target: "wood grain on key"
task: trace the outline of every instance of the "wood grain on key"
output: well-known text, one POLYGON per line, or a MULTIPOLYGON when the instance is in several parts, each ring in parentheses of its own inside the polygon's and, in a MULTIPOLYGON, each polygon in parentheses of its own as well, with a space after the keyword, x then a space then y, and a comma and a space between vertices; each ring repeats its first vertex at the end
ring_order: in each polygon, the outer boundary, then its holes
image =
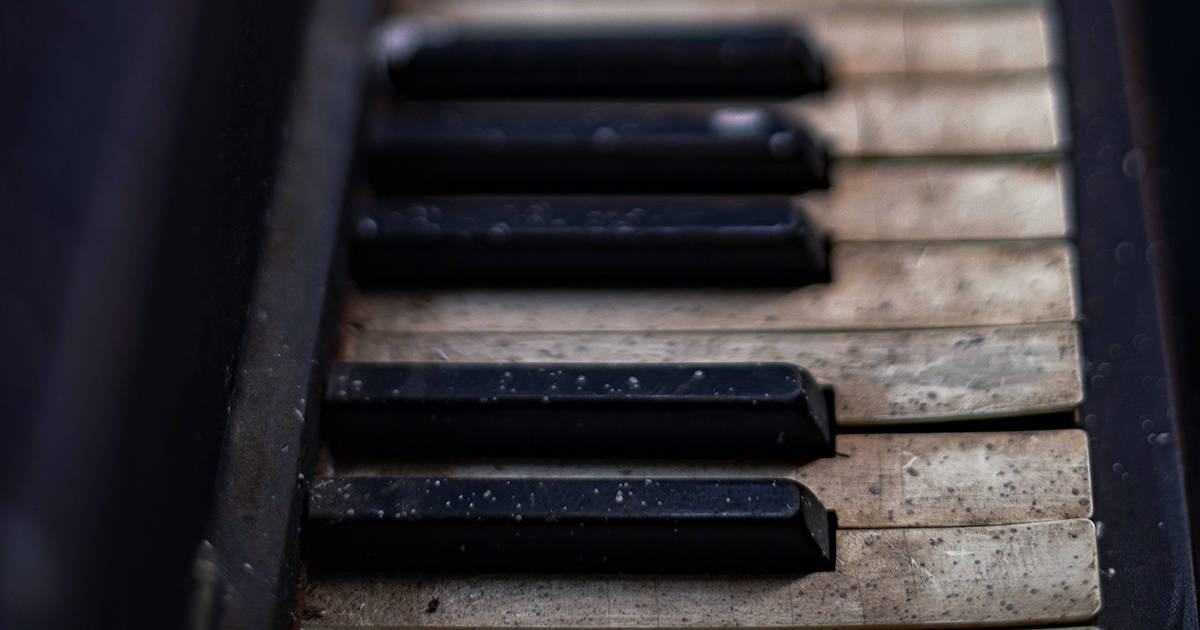
POLYGON ((895 77, 846 80, 828 94, 788 103, 780 109, 798 122, 807 122, 823 137, 832 141, 835 155, 854 156, 1036 154, 1059 152, 1065 150, 1055 96, 1057 88, 1052 75, 1044 73, 957 79, 942 77, 895 77))
POLYGON ((1086 621, 1099 610, 1099 594, 1095 532, 1092 522, 1080 519, 1009 526, 840 530, 837 537, 837 571, 797 577, 555 576, 481 576, 313 575, 303 606, 317 617, 305 627, 579 628, 654 627, 709 628, 733 626, 778 627, 923 627, 931 624, 1002 625, 1086 621))
POLYGON ((843 425, 866 425, 988 417, 1071 410, 1083 400, 1077 328, 1072 322, 1033 325, 889 331, 830 332, 737 332, 475 333, 389 332, 352 324, 344 328, 340 352, 342 360, 365 361, 550 362, 597 363, 635 362, 791 362, 809 369, 820 383, 835 387, 837 421, 843 425))
POLYGON ((535 0, 444 0, 430 1, 397 2, 399 11, 424 15, 440 15, 478 24, 537 24, 557 26, 575 24, 685 22, 728 22, 774 20, 792 21, 809 32, 818 48, 831 57, 833 74, 841 76, 890 73, 1011 72, 1045 68, 1051 65, 1044 8, 1037 3, 992 7, 983 12, 964 11, 957 7, 933 9, 896 2, 797 2, 793 0, 762 2, 730 2, 718 0, 692 0, 652 3, 624 0, 588 3, 535 0))
POLYGON ((806 194, 797 200, 821 228, 828 231, 835 241, 916 241, 947 240, 1062 238, 1069 234, 1062 165, 1054 161, 1027 161, 961 162, 942 160, 920 161, 893 160, 865 161, 841 160, 834 165, 833 178, 835 184, 831 190, 806 194))
POLYGON ((438 291, 361 293, 350 297, 346 319, 366 329, 396 332, 533 332, 664 331, 795 331, 877 329, 1014 324, 1074 320, 1076 315, 1072 284, 1073 256, 1063 242, 1007 242, 1003 243, 839 243, 831 250, 832 283, 797 288, 645 289, 461 289, 438 291))
POLYGON ((837 512, 840 528, 870 528, 956 526, 1021 523, 1089 517, 1091 513, 1091 488, 1087 438, 1082 430, 1024 432, 844 435, 837 437, 838 457, 824 458, 798 466, 781 463, 711 462, 568 461, 548 463, 543 461, 336 461, 337 475, 350 476, 509 478, 513 477, 666 479, 671 478, 793 478, 813 490, 826 508, 837 512))

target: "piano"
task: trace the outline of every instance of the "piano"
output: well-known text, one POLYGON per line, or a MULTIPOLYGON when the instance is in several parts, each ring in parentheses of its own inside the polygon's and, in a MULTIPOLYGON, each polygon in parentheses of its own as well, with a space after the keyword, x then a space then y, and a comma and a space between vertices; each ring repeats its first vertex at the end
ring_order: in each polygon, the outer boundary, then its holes
MULTIPOLYGON (((1168 412, 1144 224, 1135 183, 1112 167, 1110 152, 1128 144, 1110 19, 1093 3, 983 0, 396 0, 381 11, 367 2, 314 2, 254 293, 212 512, 196 551, 189 622, 193 628, 1192 627, 1197 617, 1178 434, 1168 412), (420 447, 392 452, 410 426, 354 414, 351 405, 401 404, 401 385, 454 370, 567 372, 521 393, 581 380, 604 366, 620 365, 619 397, 659 377, 686 383, 741 366, 788 365, 805 369, 819 387, 803 387, 808 405, 827 405, 833 451, 805 457, 778 455, 771 440, 740 452, 722 438, 630 434, 658 458, 613 443, 600 452, 538 451, 555 440, 553 423, 529 419, 528 439, 489 434, 488 415, 510 407, 484 394, 476 424, 421 427, 420 447), (698 527, 683 564, 640 530, 611 534, 637 550, 620 565, 499 554, 464 561, 442 545, 438 528, 403 529, 421 519, 451 518, 458 501, 532 482, 584 494, 553 499, 587 512, 588 485, 620 505, 621 514, 654 519, 653 501, 638 513, 632 497, 697 495, 694 504, 725 515, 725 507, 701 499, 698 487, 800 483, 833 517, 827 533, 829 565, 782 572, 762 551, 698 527), (644 98, 585 95, 547 107, 546 93, 500 93, 493 98, 538 101, 503 112, 490 96, 512 82, 462 70, 479 85, 456 88, 451 76, 422 72, 403 28, 425 28, 415 45, 453 46, 459 29, 479 28, 478 60, 504 71, 504 47, 487 38, 506 29, 586 35, 636 24, 640 46, 665 33, 750 29, 749 22, 801 32, 814 57, 829 64, 794 94, 699 94, 704 86, 646 82, 644 98), (776 132, 811 140, 816 176, 793 194, 767 178, 722 179, 722 171, 681 176, 682 184, 644 191, 659 171, 623 193, 621 211, 647 206, 670 227, 645 247, 605 240, 608 183, 663 163, 591 164, 571 184, 519 181, 521 174, 562 166, 564 174, 578 155, 522 167, 524 141, 512 128, 605 107, 638 131, 607 123, 586 128, 588 156, 608 155, 614 136, 653 135, 647 128, 664 111, 701 107, 705 120, 730 120, 772 147, 776 132), (682 244, 669 240, 683 229, 643 201, 785 197, 787 208, 819 233, 814 275, 791 284, 734 255, 732 246, 671 268, 691 247, 710 247, 712 233, 682 244), (546 245, 515 222, 499 234, 453 222, 518 204, 546 203, 569 228, 577 192, 579 232, 595 238, 546 245), (648 251, 642 265, 668 265, 654 277, 592 260, 570 251, 591 248, 608 256, 648 251), (520 247, 560 247, 542 264, 518 261, 520 247), (461 229, 462 238, 413 229, 415 218, 461 229), (419 108, 442 107, 427 118, 402 118, 419 108), (654 110, 628 113, 629 101, 653 103, 654 110), (455 144, 463 128, 479 141, 455 144)), ((469 540, 530 536, 521 503, 508 507, 512 521, 469 540)), ((586 401, 544 396, 546 408, 590 412, 586 401)), ((515 427, 539 408, 514 406, 515 427)), ((478 392, 452 399, 462 415, 478 392)), ((672 508, 676 527, 696 505, 672 508)))

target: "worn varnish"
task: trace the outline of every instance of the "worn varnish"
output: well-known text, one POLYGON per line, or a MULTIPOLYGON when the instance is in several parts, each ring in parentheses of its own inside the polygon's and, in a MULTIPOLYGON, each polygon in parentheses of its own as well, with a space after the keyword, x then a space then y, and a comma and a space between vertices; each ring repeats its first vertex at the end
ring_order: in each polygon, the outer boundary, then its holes
POLYGON ((1089 517, 1092 509, 1089 459, 1085 433, 1079 429, 1052 431, 916 434, 841 435, 837 438, 836 449, 840 455, 799 465, 783 463, 720 462, 560 461, 336 461, 336 474, 349 476, 510 478, 514 477, 663 479, 670 478, 792 478, 812 489, 826 508, 837 512, 841 528, 871 528, 957 526, 1021 523, 1089 517))
POLYGON ((984 240, 1061 238, 1070 235, 1062 166, 1056 161, 1016 161, 964 162, 948 160, 911 161, 901 160, 865 161, 842 160, 834 164, 833 178, 836 185, 828 191, 808 193, 798 198, 798 202, 835 242, 858 241, 897 241, 984 240))
POLYGON ((312 575, 303 606, 313 618, 305 626, 314 628, 389 627, 497 628, 502 627, 570 628, 661 627, 711 628, 731 626, 780 627, 922 627, 930 624, 1003 625, 1085 621, 1098 611, 1099 599, 1094 525, 1088 520, 1066 520, 1012 526, 839 530, 836 571, 795 578, 583 576, 540 577, 495 575, 451 577, 381 575, 312 575))
POLYGON ((720 331, 803 331, 1015 324, 1073 320, 1076 314, 1072 286, 1073 259, 1069 248, 1061 242, 1005 243, 846 243, 833 246, 830 259, 832 282, 799 288, 709 289, 471 289, 436 291, 360 293, 349 300, 347 320, 365 329, 393 332, 469 332, 720 331))
POLYGON ((1083 399, 1077 329, 1073 323, 919 330, 805 333, 779 332, 435 333, 384 332, 352 323, 344 329, 340 360, 362 361, 557 362, 596 363, 643 362, 791 362, 809 369, 820 383, 835 387, 837 420, 842 425, 886 424, 926 420, 945 420, 1071 410, 1083 399))

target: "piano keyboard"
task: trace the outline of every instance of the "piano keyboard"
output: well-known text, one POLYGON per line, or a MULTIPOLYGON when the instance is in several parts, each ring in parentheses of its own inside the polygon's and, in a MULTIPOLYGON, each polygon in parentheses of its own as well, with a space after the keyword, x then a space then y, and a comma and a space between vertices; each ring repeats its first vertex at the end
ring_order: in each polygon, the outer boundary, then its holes
POLYGON ((392 11, 484 25, 721 24, 767 19, 798 25, 812 34, 814 50, 830 58, 829 91, 771 105, 773 109, 832 145, 831 187, 794 198, 830 240, 829 282, 800 287, 553 287, 347 288, 336 355, 341 362, 455 364, 711 364, 790 363, 804 368, 832 392, 836 456, 803 461, 449 459, 351 456, 326 448, 314 488, 336 489, 357 478, 617 480, 635 488, 645 480, 792 480, 810 489, 837 521, 834 569, 801 575, 564 574, 355 572, 311 562, 299 605, 304 628, 615 628, 1032 626, 1089 622, 1100 610, 1100 586, 1087 437, 1061 420, 1080 406, 1084 392, 1066 163, 1067 137, 1048 5, 1035 0, 764 0, 734 3, 705 0, 575 2, 560 0, 398 0, 392 11))

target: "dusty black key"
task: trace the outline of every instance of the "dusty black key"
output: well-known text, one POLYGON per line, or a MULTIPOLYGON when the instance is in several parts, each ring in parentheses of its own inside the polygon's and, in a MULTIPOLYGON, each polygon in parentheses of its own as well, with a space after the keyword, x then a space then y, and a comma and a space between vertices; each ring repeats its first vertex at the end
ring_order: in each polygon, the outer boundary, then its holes
POLYGON ((319 479, 311 488, 305 542, 314 570, 371 570, 445 572, 805 573, 832 570, 834 563, 835 518, 806 487, 789 480, 523 479, 333 478, 319 479))
POLYGON ((676 25, 544 28, 512 27, 487 29, 464 27, 447 21, 401 18, 382 27, 380 55, 392 84, 402 98, 685 98, 792 97, 827 88, 826 67, 801 34, 788 25, 758 24, 723 26, 676 25))
POLYGON ((601 194, 672 193, 792 194, 829 186, 826 148, 801 127, 790 125, 765 108, 686 104, 675 105, 558 103, 458 103, 454 104, 408 104, 373 117, 367 133, 368 169, 371 182, 382 193, 540 193, 601 194))
POLYGON ((598 285, 800 285, 828 280, 826 247, 809 221, 789 197, 414 197, 388 200, 360 208, 352 254, 352 274, 363 285, 598 285))
POLYGON ((786 364, 657 365, 364 364, 334 364, 329 373, 322 430, 336 454, 438 456, 699 458, 807 459, 833 455, 833 422, 825 394, 806 370, 786 364))

